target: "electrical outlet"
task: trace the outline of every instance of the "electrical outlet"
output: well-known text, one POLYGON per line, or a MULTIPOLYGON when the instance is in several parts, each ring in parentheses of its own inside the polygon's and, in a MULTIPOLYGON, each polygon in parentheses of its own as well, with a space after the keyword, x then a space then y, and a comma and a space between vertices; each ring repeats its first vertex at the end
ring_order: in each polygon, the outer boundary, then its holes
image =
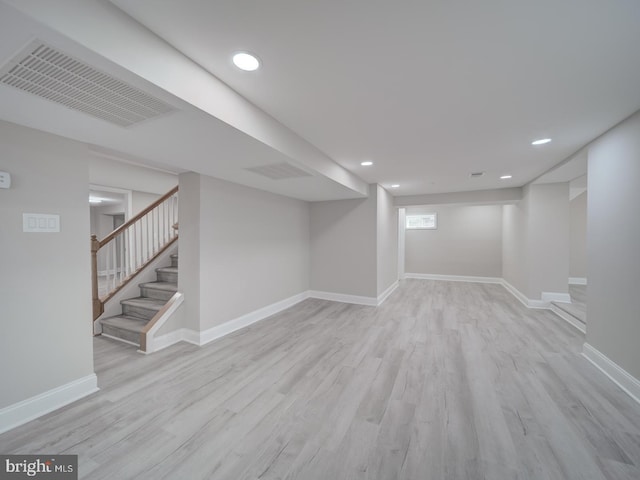
POLYGON ((5 172, 0 172, 0 188, 4 188, 6 189, 10 188, 11 184, 11 177, 9 173, 5 172))

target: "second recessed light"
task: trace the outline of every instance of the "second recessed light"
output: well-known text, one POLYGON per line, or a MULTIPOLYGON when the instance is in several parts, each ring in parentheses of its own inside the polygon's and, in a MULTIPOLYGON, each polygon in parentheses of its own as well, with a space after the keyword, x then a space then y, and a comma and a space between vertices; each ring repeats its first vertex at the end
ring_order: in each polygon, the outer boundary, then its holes
POLYGON ((538 145, 542 145, 551 142, 551 139, 549 138, 543 138, 545 139, 541 139, 533 141, 533 142, 530 144, 535 146, 538 145))
POLYGON ((504 175, 499 178, 501 179, 511 179, 512 177, 512 175, 504 175))
POLYGON ((361 162, 361 165, 364 166, 369 166, 373 165, 373 162, 371 161, 365 161, 361 162))

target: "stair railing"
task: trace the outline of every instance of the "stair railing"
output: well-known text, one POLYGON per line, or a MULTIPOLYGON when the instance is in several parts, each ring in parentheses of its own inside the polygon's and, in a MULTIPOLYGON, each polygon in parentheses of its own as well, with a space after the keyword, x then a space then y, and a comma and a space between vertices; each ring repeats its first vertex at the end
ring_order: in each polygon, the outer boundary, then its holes
POLYGON ((97 239, 96 235, 91 235, 92 298, 94 322, 103 312, 105 303, 127 284, 154 259, 173 244, 178 239, 178 188, 177 186, 101 240, 97 239))

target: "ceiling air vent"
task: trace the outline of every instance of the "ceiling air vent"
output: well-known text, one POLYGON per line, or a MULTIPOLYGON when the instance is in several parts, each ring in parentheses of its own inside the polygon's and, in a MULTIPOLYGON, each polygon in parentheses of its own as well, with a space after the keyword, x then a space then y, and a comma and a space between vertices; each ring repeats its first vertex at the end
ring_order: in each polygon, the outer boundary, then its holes
POLYGON ((484 172, 474 172, 470 174, 470 177, 473 178, 482 177, 484 174, 484 172))
POLYGON ((282 163, 246 168, 246 170, 259 174, 274 180, 288 179, 313 176, 301 169, 288 163, 282 163))
POLYGON ((4 66, 0 71, 0 83, 14 87, 75 110, 83 112, 97 118, 125 127, 174 111, 174 107, 146 93, 40 42, 36 41, 32 43, 4 66))

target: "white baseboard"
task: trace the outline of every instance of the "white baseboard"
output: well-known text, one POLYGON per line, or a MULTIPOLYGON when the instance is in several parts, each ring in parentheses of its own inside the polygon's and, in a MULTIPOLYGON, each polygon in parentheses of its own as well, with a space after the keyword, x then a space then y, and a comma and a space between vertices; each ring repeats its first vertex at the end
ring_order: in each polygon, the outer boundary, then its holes
POLYGON ((454 281, 478 283, 502 284, 507 290, 527 308, 542 309, 550 309, 552 301, 567 303, 571 303, 569 294, 552 292, 542 292, 540 300, 530 299, 503 278, 497 277, 464 276, 454 275, 426 274, 418 273, 406 273, 404 278, 413 279, 421 279, 443 281, 454 281))
POLYGON ((595 348, 586 342, 583 346, 583 356, 588 360, 608 377, 632 398, 640 404, 640 381, 631 375, 595 348))
POLYGON ((568 313, 559 308, 552 304, 549 309, 554 312, 558 316, 562 319, 581 332, 586 334, 586 325, 568 313))
POLYGON ((353 295, 311 290, 309 293, 309 297, 319 299, 338 302, 347 303, 370 306, 378 306, 378 297, 370 297, 353 295))
POLYGON ((201 332, 190 329, 184 328, 179 329, 153 339, 154 352, 168 347, 182 341, 196 345, 202 346, 212 341, 227 335, 280 312, 310 297, 309 292, 303 292, 301 293, 249 313, 201 332))
POLYGON ((26 423, 78 400, 99 390, 97 386, 97 378, 95 374, 91 374, 55 388, 38 395, 0 409, 0 433, 2 433, 26 423))
POLYGON ((185 328, 181 328, 163 335, 153 338, 153 350, 149 350, 148 352, 144 352, 138 351, 141 353, 148 354, 159 351, 182 341, 186 341, 189 343, 196 343, 192 341, 188 341, 187 338, 189 336, 188 332, 193 332, 185 328))
POLYGON ((118 342, 130 345, 137 347, 140 347, 137 343, 117 337, 108 334, 102 333, 101 332, 101 336, 105 337, 118 342))
POLYGON ((550 303, 545 301, 539 300, 530 299, 527 297, 515 287, 508 282, 506 280, 502 279, 501 283, 507 291, 508 291, 525 306, 528 308, 541 309, 550 309, 550 303))
POLYGON ((498 277, 467 276, 455 275, 428 274, 418 273, 405 273, 404 278, 411 279, 424 279, 428 280, 453 281, 479 283, 487 283, 498 284, 502 283, 502 279, 498 277))
POLYGON ((246 327, 280 312, 310 297, 309 292, 303 292, 301 293, 259 309, 227 322, 204 331, 200 332, 199 339, 200 345, 206 344, 214 340, 246 327))
POLYGON ((392 284, 383 292, 377 297, 377 306, 379 306, 397 289, 399 285, 399 281, 396 281, 392 284))
POLYGON ((587 278, 583 277, 569 277, 568 281, 569 285, 587 285, 587 278))
POLYGON ((569 293, 547 292, 541 292, 541 300, 550 304, 551 302, 568 303, 572 303, 569 293))

